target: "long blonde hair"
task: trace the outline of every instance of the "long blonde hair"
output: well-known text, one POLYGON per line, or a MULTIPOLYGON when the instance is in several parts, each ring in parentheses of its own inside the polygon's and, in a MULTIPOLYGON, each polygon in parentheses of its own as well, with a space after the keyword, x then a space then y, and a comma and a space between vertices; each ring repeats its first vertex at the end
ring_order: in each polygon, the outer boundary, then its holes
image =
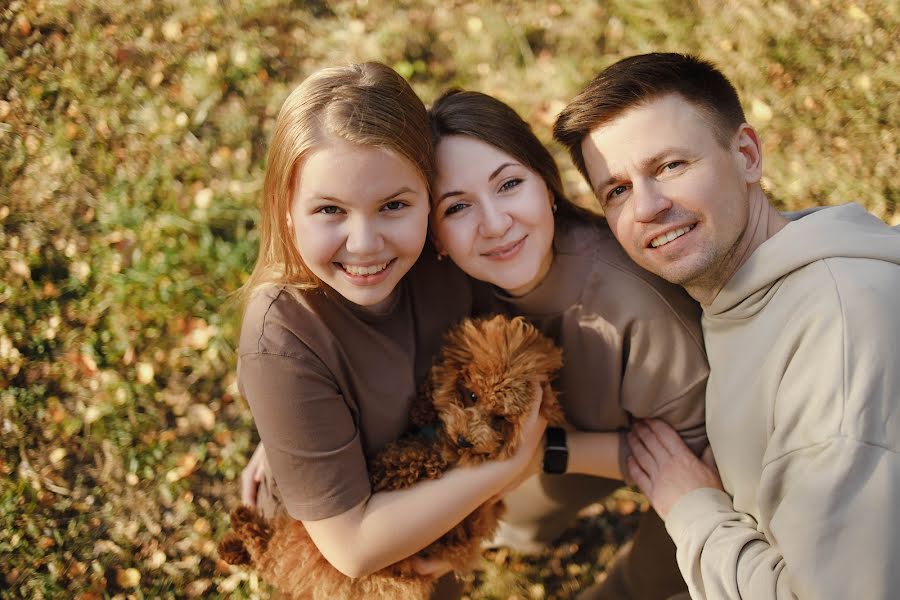
POLYGON ((259 254, 254 269, 239 294, 245 301, 263 285, 280 284, 312 289, 320 283, 305 264, 297 248, 287 220, 303 159, 331 135, 355 144, 377 147, 390 151, 412 163, 420 172, 425 182, 430 186, 435 170, 434 151, 425 107, 406 81, 392 69, 380 63, 369 62, 320 70, 306 79, 287 97, 278 115, 269 148, 261 209, 259 254))

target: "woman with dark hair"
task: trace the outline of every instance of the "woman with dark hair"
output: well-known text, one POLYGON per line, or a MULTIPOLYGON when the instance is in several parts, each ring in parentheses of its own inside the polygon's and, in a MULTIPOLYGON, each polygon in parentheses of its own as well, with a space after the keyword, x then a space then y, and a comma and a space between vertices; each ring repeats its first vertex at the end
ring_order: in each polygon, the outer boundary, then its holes
MULTIPOLYGON (((438 98, 429 112, 436 149, 437 168, 430 219, 433 239, 440 255, 450 257, 467 275, 492 285, 496 310, 525 316, 563 348, 565 364, 558 383, 567 418, 576 431, 548 430, 543 473, 534 475, 506 497, 508 512, 498 540, 525 551, 555 538, 584 506, 603 498, 621 485, 628 451, 622 436, 633 418, 661 418, 673 426, 696 453, 706 446, 704 423, 704 392, 708 372, 699 320, 699 307, 683 290, 641 269, 628 258, 601 217, 574 204, 565 196, 557 164, 526 123, 505 103, 479 92, 451 91, 438 98)), ((651 509, 643 518, 634 541, 625 548, 602 585, 586 594, 592 598, 665 598, 687 589, 677 569, 673 546, 660 519, 651 509)))

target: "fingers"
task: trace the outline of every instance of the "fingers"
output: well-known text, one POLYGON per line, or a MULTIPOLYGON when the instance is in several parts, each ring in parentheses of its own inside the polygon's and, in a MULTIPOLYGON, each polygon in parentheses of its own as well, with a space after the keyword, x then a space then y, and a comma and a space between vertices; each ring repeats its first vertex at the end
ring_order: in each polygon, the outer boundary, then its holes
POLYGON ((655 463, 660 463, 667 459, 672 453, 663 444, 654 430, 645 421, 637 421, 632 428, 632 434, 638 438, 641 443, 652 456, 655 463))
POLYGON ((683 452, 691 452, 675 429, 663 421, 658 419, 648 419, 641 422, 645 425, 652 431, 662 447, 671 454, 676 455, 683 452))
POLYGON ((645 494, 649 495, 652 488, 652 482, 649 476, 640 465, 634 456, 629 456, 626 462, 626 468, 630 477, 639 487, 645 494))
POLYGON ((257 503, 257 493, 259 486, 260 479, 257 479, 255 471, 254 473, 249 465, 242 474, 241 480, 241 502, 244 504, 255 508, 257 503))
POLYGON ((452 570, 452 565, 446 560, 423 558, 415 555, 412 559, 413 568, 418 575, 427 577, 432 576, 436 577, 441 576, 452 570))
POLYGON ((543 386, 541 380, 534 380, 534 393, 532 401, 534 406, 540 406, 543 396, 543 386))
POLYGON ((635 431, 628 432, 627 439, 632 454, 629 458, 633 460, 643 471, 649 475, 655 474, 658 470, 658 462, 656 458, 652 453, 645 445, 643 441, 635 431))
POLYGON ((265 474, 265 452, 263 444, 261 442, 255 450, 243 471, 241 475, 241 499, 242 503, 252 507, 256 507, 257 503, 258 490, 265 474))

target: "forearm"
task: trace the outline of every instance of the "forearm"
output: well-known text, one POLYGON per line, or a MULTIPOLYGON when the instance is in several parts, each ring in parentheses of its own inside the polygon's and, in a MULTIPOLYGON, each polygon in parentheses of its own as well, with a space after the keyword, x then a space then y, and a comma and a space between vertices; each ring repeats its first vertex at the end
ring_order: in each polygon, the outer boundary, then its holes
POLYGON ((521 467, 515 459, 504 461, 490 461, 476 467, 452 469, 437 480, 426 480, 404 490, 377 493, 348 512, 331 519, 305 522, 308 531, 325 558, 336 568, 351 577, 365 576, 416 553, 451 529, 479 506, 493 497, 512 479, 521 467))
POLYGON ((676 504, 666 520, 666 527, 676 544, 678 564, 693 599, 706 600, 740 597, 794 600, 794 596, 789 589, 784 589, 788 581, 783 558, 778 550, 772 547, 751 516, 735 510, 729 497, 719 489, 703 488, 694 491, 676 504))
POLYGON ((900 453, 867 443, 840 437, 799 450, 766 465, 759 489, 780 491, 777 497, 758 496, 762 499, 759 520, 735 508, 732 498, 722 491, 707 488, 695 490, 677 502, 666 519, 666 527, 677 547, 678 564, 694 598, 765 598, 774 600, 802 598, 860 598, 884 600, 896 597, 900 576, 892 559, 900 530, 896 514, 900 490, 900 453))
POLYGON ((620 465, 621 434, 617 432, 597 432, 575 431, 567 433, 569 453, 568 473, 583 474, 619 480, 623 479, 623 475, 620 465))

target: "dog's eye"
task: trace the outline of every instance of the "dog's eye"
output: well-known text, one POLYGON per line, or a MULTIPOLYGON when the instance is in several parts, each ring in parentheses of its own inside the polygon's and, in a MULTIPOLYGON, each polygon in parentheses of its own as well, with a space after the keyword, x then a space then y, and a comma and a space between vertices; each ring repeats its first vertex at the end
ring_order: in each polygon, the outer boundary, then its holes
POLYGON ((474 406, 478 399, 477 395, 462 384, 460 382, 458 385, 458 391, 460 398, 461 404, 466 407, 474 406))

